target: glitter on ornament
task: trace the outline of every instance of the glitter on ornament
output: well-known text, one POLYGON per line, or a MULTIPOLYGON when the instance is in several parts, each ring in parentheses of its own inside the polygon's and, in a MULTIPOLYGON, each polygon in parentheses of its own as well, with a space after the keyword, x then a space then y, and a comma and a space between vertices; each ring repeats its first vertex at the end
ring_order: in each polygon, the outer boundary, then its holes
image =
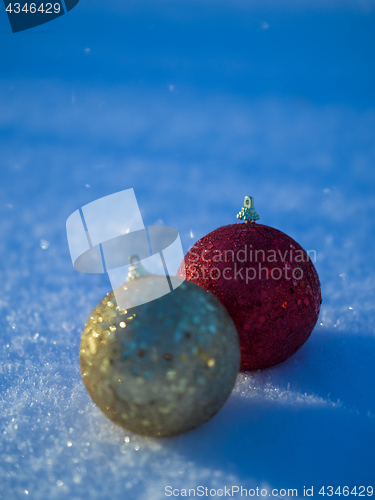
POLYGON ((233 320, 239 333, 241 350, 241 370, 254 370, 269 367, 288 359, 304 344, 310 335, 318 319, 321 301, 321 294, 319 278, 312 261, 304 249, 294 240, 279 230, 254 222, 254 214, 246 211, 246 199, 253 200, 246 196, 242 214, 247 223, 239 223, 221 227, 200 239, 189 251, 180 266, 179 273, 186 272, 186 280, 196 283, 216 296, 227 309, 233 320))
MULTIPOLYGON (((209 420, 223 405, 231 392, 239 370, 240 354, 238 335, 232 320, 218 299, 195 284, 184 282, 171 293, 128 310, 123 310, 117 307, 114 292, 108 293, 92 312, 85 326, 81 341, 80 352, 81 373, 86 387, 93 400, 106 416, 118 424, 133 432, 150 436, 169 436, 185 432, 209 420)), ((153 275, 141 276, 125 284, 132 294, 139 294, 145 287, 139 287, 140 280, 146 280, 147 288, 158 287, 163 277, 153 275)), ((182 280, 171 276, 172 283, 182 280)))

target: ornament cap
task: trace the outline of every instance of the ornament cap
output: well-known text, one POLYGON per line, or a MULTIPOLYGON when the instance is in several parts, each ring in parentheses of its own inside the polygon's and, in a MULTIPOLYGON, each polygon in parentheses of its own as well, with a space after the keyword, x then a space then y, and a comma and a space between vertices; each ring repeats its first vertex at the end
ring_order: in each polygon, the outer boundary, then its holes
POLYGON ((244 205, 241 210, 237 215, 237 218, 241 220, 245 220, 247 223, 251 223, 257 220, 259 220, 259 216, 255 210, 254 205, 254 201, 253 197, 249 196, 245 196, 244 201, 244 205))
POLYGON ((151 275, 143 266, 140 262, 140 259, 138 255, 134 254, 129 257, 129 261, 130 265, 127 280, 125 281, 133 281, 141 277, 147 276, 151 275))

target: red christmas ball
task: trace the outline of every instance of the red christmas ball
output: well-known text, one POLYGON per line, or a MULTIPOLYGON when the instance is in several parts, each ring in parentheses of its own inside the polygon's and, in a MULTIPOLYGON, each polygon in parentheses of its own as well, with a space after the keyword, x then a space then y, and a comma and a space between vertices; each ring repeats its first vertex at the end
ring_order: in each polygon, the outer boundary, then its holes
POLYGON ((183 277, 183 267, 185 266, 186 279, 195 282, 219 298, 233 319, 239 334, 241 350, 241 370, 254 370, 269 367, 285 360, 295 353, 308 339, 318 319, 321 301, 321 294, 319 278, 312 261, 306 251, 293 239, 279 230, 263 225, 252 222, 233 224, 219 228, 200 239, 189 251, 180 267, 178 275, 183 277))

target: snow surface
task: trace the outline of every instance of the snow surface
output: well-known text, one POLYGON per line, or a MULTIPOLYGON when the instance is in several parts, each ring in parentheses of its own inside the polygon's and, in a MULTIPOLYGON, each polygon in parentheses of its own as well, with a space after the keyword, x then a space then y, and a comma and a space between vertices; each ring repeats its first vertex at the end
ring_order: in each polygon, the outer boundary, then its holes
POLYGON ((119 1, 108 7, 94 0, 87 8, 83 0, 71 13, 43 27, 16 35, 9 34, 8 20, 1 12, 0 155, 0 309, 2 329, 0 336, 0 499, 166 499, 164 487, 183 488, 237 486, 248 488, 296 488, 302 498, 304 488, 314 487, 315 499, 321 486, 368 486, 374 483, 375 409, 374 374, 375 339, 374 294, 375 125, 374 68, 371 55, 374 39, 372 2, 338 2, 302 4, 288 1, 284 10, 276 1, 253 7, 242 2, 195 2, 193 11, 187 2, 142 2, 124 9, 119 1), (90 311, 110 288, 108 276, 79 274, 72 267, 65 232, 65 221, 74 210, 98 198, 129 187, 134 188, 145 224, 163 223, 179 229, 185 252, 199 237, 220 226, 234 222, 246 194, 252 195, 262 223, 276 227, 295 238, 305 249, 316 251, 323 298, 320 320, 307 343, 290 360, 270 369, 240 374, 230 400, 210 422, 184 435, 164 440, 136 436, 108 421, 90 400, 80 377, 78 354, 80 335, 90 311))

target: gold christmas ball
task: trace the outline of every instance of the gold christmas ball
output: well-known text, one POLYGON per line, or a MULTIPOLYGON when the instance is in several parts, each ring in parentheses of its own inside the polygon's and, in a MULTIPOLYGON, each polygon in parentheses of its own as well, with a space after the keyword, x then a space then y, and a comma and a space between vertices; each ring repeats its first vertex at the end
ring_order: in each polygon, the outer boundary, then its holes
MULTIPOLYGON (((205 422, 215 415, 227 399, 234 385, 240 364, 240 353, 238 335, 233 322, 226 310, 214 295, 193 283, 184 281, 180 286, 162 297, 127 310, 118 307, 113 292, 109 293, 91 313, 83 332, 80 348, 81 373, 86 387, 92 399, 109 419, 135 433, 151 436, 170 436, 185 432, 205 422)), ((146 288, 158 287, 164 277, 150 275, 126 283, 127 293, 139 296, 139 282, 147 279, 146 288)))

